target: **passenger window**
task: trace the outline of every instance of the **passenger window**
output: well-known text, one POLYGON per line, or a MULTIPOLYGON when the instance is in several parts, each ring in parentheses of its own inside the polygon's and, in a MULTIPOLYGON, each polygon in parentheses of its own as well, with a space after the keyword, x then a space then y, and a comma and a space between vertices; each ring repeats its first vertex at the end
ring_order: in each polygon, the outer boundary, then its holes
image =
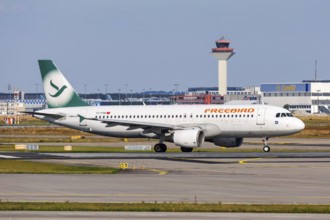
POLYGON ((280 113, 278 113, 277 112, 276 117, 280 117, 280 113))
POLYGON ((286 117, 286 115, 287 114, 283 113, 282 112, 281 117, 286 117))

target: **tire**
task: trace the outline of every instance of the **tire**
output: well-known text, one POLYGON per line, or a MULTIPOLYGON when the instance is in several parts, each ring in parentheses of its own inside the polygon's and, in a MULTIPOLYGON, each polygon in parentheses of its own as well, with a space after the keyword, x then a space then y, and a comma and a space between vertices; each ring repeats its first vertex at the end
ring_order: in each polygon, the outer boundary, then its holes
POLYGON ((270 147, 267 145, 266 145, 263 147, 263 151, 266 152, 270 152, 270 147))
POLYGON ((154 146, 154 151, 158 153, 162 152, 166 152, 167 148, 168 147, 164 144, 161 143, 157 144, 154 146))

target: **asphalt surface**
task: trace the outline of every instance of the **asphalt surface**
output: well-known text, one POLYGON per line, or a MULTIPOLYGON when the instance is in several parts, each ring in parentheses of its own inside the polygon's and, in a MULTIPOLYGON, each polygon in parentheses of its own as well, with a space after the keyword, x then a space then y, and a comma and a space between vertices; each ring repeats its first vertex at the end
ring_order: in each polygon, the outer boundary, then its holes
POLYGON ((55 220, 72 219, 70 220, 81 219, 110 219, 114 220, 131 219, 154 219, 161 220, 168 219, 175 220, 190 219, 194 220, 207 219, 215 219, 238 220, 248 220, 252 219, 257 220, 276 220, 280 219, 293 220, 328 220, 330 217, 330 215, 324 214, 284 214, 276 213, 278 214, 270 213, 202 213, 182 212, 178 213, 160 212, 29 212, 17 212, 9 212, 0 212, 0 219, 28 220, 50 219, 55 220))
MULTIPOLYGON (((0 152, 0 156, 3 160, 13 157, 17 159, 32 160, 48 163, 118 167, 123 163, 127 164, 127 168, 114 175, 50 175, 28 174, 0 174, 0 198, 4 201, 52 201, 93 202, 187 202, 210 203, 238 203, 251 204, 255 203, 270 204, 330 204, 330 162, 329 143, 325 139, 309 141, 296 139, 297 141, 289 143, 285 141, 275 144, 274 147, 290 146, 296 148, 302 146, 307 150, 322 149, 326 152, 282 153, 271 152, 267 153, 224 153, 220 152, 210 153, 195 152, 191 153, 131 153, 115 154, 111 153, 101 154, 57 153, 18 153, 0 152)), ((289 214, 263 214, 229 213, 209 213, 208 219, 222 218, 229 219, 277 219, 280 215, 285 219, 329 219, 329 215, 289 214)), ((177 213, 171 214, 153 213, 141 214, 137 213, 115 214, 110 217, 104 212, 105 217, 97 214, 92 218, 106 218, 119 219, 132 218, 155 219, 201 219, 202 213, 177 213)), ((13 212, 0 212, 0 218, 29 219, 40 219, 44 217, 38 212, 30 218, 13 212)), ((76 212, 66 217, 66 211, 59 214, 51 214, 53 219, 69 219, 89 218, 87 213, 76 212)))

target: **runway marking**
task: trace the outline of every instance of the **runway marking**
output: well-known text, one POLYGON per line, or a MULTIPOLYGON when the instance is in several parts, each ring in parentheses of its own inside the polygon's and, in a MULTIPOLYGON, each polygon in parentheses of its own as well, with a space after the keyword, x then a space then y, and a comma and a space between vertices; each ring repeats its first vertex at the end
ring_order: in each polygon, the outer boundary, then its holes
POLYGON ((146 169, 148 170, 156 172, 158 172, 159 175, 164 175, 168 173, 168 171, 159 170, 155 169, 146 169))
POLYGON ((11 159, 16 159, 20 157, 18 157, 7 155, 0 155, 0 158, 11 159))
MULTIPOLYGON (((155 169, 149 168, 145 168, 143 165, 140 169, 145 170, 152 171, 153 172, 157 172, 159 176, 160 175, 164 175, 168 173, 168 171, 155 169)), ((133 166, 132 169, 135 170, 135 169, 139 169, 139 168, 140 167, 133 166)))
POLYGON ((250 162, 248 161, 252 161, 264 159, 262 158, 253 158, 251 159, 247 159, 241 160, 240 159, 239 164, 246 164, 250 162))

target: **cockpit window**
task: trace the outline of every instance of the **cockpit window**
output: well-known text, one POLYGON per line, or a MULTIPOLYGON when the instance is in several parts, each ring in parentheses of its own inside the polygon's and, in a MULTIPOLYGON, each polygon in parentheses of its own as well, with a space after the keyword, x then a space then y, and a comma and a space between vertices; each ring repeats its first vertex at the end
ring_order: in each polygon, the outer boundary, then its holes
POLYGON ((290 113, 277 113, 276 115, 277 119, 279 117, 292 117, 294 116, 290 113))

